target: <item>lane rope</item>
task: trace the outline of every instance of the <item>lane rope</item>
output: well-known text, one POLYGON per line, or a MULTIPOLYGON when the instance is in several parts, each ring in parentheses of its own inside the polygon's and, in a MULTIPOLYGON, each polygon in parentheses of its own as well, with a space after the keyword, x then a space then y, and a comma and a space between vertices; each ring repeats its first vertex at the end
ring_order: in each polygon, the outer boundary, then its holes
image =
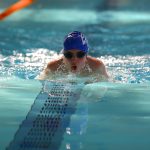
POLYGON ((36 98, 31 108, 31 109, 27 115, 26 118, 19 127, 12 141, 6 149, 7 150, 32 150, 36 149, 41 150, 58 150, 61 145, 62 139, 63 141, 63 136, 66 131, 67 127, 69 126, 71 115, 75 113, 76 109, 77 102, 80 97, 80 96, 83 86, 82 84, 72 83, 50 82, 47 81, 45 85, 43 87, 41 91, 36 98))
POLYGON ((1 13, 0 14, 0 20, 2 20, 9 16, 13 13, 22 9, 30 5, 34 2, 36 1, 34 0, 19 0, 19 1, 15 3, 9 7, 1 13))

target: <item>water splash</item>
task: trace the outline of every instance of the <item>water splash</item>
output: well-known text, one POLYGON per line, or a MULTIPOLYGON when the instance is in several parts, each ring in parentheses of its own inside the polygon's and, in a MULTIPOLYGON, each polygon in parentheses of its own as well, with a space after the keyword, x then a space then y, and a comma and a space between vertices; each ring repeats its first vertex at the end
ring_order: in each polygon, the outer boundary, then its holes
POLYGON ((17 51, 13 51, 13 55, 8 56, 0 55, 0 64, 1 62, 0 69, 1 71, 0 76, 4 76, 2 77, 9 76, 16 76, 25 79, 34 79, 44 68, 49 61, 59 56, 58 55, 56 52, 55 52, 51 50, 40 48, 42 49, 33 49, 27 50, 26 54, 20 53, 15 52, 17 51))
MULTIPOLYGON (((49 61, 59 57, 59 55, 55 52, 51 50, 40 48, 42 49, 32 49, 28 50, 26 54, 19 53, 13 52, 13 55, 8 56, 0 55, 0 69, 1 71, 0 76, 3 77, 17 76, 17 77, 25 79, 32 79, 36 78, 37 74, 38 76, 46 66, 49 61)), ((137 56, 129 56, 131 55, 126 56, 122 56, 118 55, 119 56, 106 56, 98 57, 98 59, 101 59, 105 64, 107 68, 108 72, 110 76, 110 80, 114 82, 125 83, 140 83, 149 82, 150 78, 150 67, 149 69, 150 63, 150 57, 149 55, 137 56)), ((63 80, 64 80, 67 74, 65 74, 64 79, 61 74, 56 73, 59 75, 57 77, 63 78, 63 80)), ((62 67, 64 70, 64 66, 60 66, 62 70, 62 67)), ((93 78, 94 80, 94 75, 93 78)))
POLYGON ((140 83, 149 82, 150 78, 150 67, 149 69, 150 61, 150 56, 148 55, 145 55, 141 56, 113 56, 101 57, 105 62, 107 66, 112 80, 116 82, 125 83, 140 83))

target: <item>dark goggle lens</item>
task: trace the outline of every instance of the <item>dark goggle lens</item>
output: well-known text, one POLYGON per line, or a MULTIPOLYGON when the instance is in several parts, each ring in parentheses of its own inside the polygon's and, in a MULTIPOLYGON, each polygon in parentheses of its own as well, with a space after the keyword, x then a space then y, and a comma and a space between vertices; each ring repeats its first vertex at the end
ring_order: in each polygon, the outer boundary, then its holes
POLYGON ((64 55, 66 58, 71 59, 73 56, 73 54, 69 52, 65 53, 64 54, 64 55))
POLYGON ((78 52, 77 54, 77 58, 82 58, 87 54, 83 52, 82 52, 78 52))
MULTIPOLYGON (((68 52, 64 53, 64 56, 69 59, 70 59, 74 56, 73 55, 71 52, 68 52)), ((76 55, 77 58, 82 58, 87 54, 83 52, 82 52, 78 52, 76 55)))

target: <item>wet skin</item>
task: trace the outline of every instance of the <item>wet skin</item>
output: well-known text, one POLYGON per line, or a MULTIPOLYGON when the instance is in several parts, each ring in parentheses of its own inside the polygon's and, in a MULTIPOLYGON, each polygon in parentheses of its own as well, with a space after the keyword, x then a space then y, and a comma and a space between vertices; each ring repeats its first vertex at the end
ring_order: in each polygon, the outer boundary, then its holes
POLYGON ((78 52, 81 52, 78 50, 68 50, 70 51, 66 51, 72 53, 73 57, 71 58, 67 58, 63 57, 63 61, 67 68, 69 70, 73 73, 75 73, 79 72, 84 68, 86 63, 86 59, 87 55, 86 54, 83 58, 79 58, 76 56, 78 52))

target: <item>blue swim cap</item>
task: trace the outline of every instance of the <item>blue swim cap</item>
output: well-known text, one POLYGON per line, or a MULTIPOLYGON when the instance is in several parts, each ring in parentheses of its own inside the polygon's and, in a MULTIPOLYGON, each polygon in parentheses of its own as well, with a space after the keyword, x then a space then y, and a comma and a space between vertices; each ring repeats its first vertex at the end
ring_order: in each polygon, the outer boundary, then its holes
POLYGON ((86 53, 88 52, 88 43, 85 37, 81 32, 77 31, 74 31, 70 33, 65 37, 63 45, 64 45, 64 49, 63 50, 65 51, 75 49, 80 50, 86 53))

